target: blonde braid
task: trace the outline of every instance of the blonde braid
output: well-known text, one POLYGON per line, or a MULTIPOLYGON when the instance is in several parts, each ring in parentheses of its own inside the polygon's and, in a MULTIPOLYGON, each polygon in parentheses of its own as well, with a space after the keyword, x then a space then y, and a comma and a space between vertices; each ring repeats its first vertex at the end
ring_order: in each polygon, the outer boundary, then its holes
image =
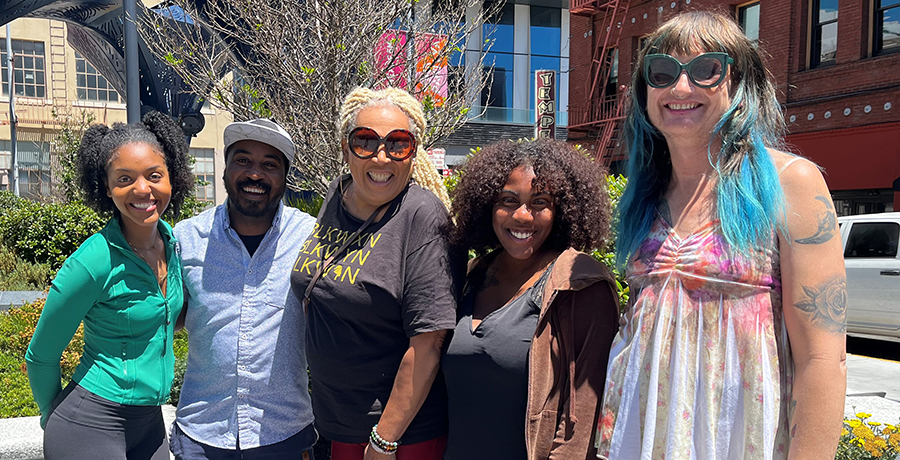
POLYGON ((420 145, 416 157, 413 161, 413 177, 420 186, 433 192, 445 206, 449 210, 451 205, 448 193, 441 176, 425 150, 420 145))
POLYGON ((363 108, 377 106, 389 105, 397 107, 406 115, 410 122, 410 129, 420 143, 415 157, 412 162, 412 175, 417 184, 434 193, 449 210, 450 200, 442 179, 421 144, 426 128, 426 119, 421 103, 403 89, 391 87, 377 90, 361 87, 357 87, 349 93, 344 100, 340 110, 340 132, 342 137, 346 137, 355 126, 358 114, 363 108))

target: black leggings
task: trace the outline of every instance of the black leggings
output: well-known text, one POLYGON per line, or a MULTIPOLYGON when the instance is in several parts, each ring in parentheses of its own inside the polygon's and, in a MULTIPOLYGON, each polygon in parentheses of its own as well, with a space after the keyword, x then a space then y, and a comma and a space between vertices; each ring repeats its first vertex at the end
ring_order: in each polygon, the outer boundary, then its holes
POLYGON ((164 421, 160 406, 143 406, 123 405, 100 397, 72 382, 63 391, 54 402, 56 406, 48 419, 44 433, 44 460, 169 460, 169 452, 164 421))

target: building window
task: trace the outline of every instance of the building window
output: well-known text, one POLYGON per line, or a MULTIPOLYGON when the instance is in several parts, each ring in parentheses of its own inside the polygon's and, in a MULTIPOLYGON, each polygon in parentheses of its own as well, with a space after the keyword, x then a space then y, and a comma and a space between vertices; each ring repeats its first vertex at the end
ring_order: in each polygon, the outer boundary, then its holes
POLYGON ((215 153, 213 149, 208 149, 190 148, 189 153, 194 157, 193 174, 199 179, 205 182, 206 185, 197 185, 195 189, 195 194, 198 200, 203 201, 215 202, 215 188, 214 183, 215 171, 215 167, 214 163, 215 153))
POLYGON ((83 56, 76 52, 76 91, 78 100, 89 101, 108 102, 119 103, 119 98, 118 93, 109 83, 83 56))
MULTIPOLYGON (((486 41, 490 41, 490 48, 483 61, 485 65, 485 71, 490 72, 492 66, 493 76, 490 87, 482 91, 481 105, 487 107, 512 107, 513 98, 514 26, 515 19, 514 4, 508 2, 483 24, 483 36, 486 41)), ((485 10, 492 7, 487 1, 484 6, 485 10)))
POLYGON ((530 10, 530 51, 531 57, 530 61, 529 92, 529 109, 533 111, 535 104, 535 98, 536 70, 552 70, 556 72, 557 79, 555 99, 558 107, 568 102, 559 101, 559 86, 558 82, 561 60, 561 9, 537 6, 531 5, 530 10))
POLYGON ((812 27, 811 31, 810 68, 833 64, 835 60, 837 44, 838 21, 838 0, 811 0, 811 21, 812 27))
POLYGON ((759 1, 755 3, 739 6, 737 10, 738 16, 738 21, 742 30, 748 38, 755 42, 757 42, 759 38, 759 18, 760 8, 759 1))
POLYGON ((612 51, 613 55, 609 78, 607 83, 606 90, 606 95, 611 96, 616 95, 618 91, 618 84, 619 62, 619 52, 618 47, 612 51))
POLYGON ((874 20, 874 54, 880 54, 900 51, 900 0, 874 0, 875 13, 874 20))
MULTIPOLYGON (((45 98, 45 78, 44 43, 13 39, 12 45, 14 60, 13 66, 14 70, 15 96, 45 98)), ((3 47, 0 57, 2 61, 2 94, 8 97, 8 73, 6 69, 7 57, 6 48, 3 47)))
MULTIPOLYGON (((48 143, 18 140, 17 145, 17 159, 19 171, 19 191, 21 196, 33 199, 50 196, 51 186, 51 174, 50 147, 48 143)), ((12 179, 11 140, 0 140, 0 175, 6 175, 9 185, 6 189, 11 191, 12 179)))

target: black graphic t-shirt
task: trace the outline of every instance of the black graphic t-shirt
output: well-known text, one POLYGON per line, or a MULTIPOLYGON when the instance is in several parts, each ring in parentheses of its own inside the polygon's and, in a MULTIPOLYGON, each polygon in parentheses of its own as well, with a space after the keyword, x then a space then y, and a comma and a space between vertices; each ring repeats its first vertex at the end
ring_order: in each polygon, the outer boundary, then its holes
MULTIPOLYGON (((327 269, 315 285, 308 308, 307 349, 315 422, 318 430, 328 439, 348 443, 365 443, 373 425, 377 423, 390 395, 401 360, 409 346, 409 337, 422 333, 453 328, 455 324, 455 303, 450 259, 446 240, 440 228, 449 220, 445 208, 432 193, 414 184, 404 190, 379 222, 371 224, 327 269)), ((364 223, 345 210, 335 181, 331 185, 313 232, 301 248, 291 276, 292 292, 300 299, 319 265, 364 223)), ((408 444, 432 439, 446 433, 446 396, 443 379, 439 377, 419 412, 400 441, 408 444)))

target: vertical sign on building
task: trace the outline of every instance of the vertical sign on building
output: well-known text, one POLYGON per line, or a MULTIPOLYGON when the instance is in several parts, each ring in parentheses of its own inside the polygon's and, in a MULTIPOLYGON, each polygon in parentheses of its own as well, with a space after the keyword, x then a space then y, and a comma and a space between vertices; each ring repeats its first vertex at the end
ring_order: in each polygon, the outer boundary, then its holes
POLYGON ((428 155, 438 172, 443 174, 446 169, 446 165, 445 160, 446 153, 445 149, 441 148, 431 148, 426 151, 428 155))
POLYGON ((536 78, 535 125, 535 139, 555 139, 556 111, 555 91, 556 79, 556 72, 553 70, 538 70, 535 72, 536 78))

